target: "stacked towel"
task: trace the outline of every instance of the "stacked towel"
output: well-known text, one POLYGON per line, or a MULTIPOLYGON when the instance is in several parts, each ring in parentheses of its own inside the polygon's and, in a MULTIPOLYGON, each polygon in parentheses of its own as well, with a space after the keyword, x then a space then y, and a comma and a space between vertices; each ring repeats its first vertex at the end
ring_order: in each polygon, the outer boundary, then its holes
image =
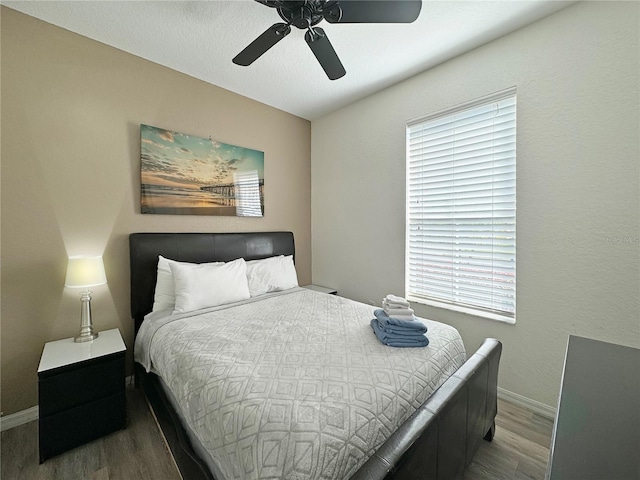
POLYGON ((388 294, 383 301, 385 301, 389 304, 394 308, 409 308, 410 304, 407 300, 402 297, 397 296, 392 294, 388 294))
POLYGON ((397 319, 397 318, 388 316, 383 309, 377 309, 373 312, 376 319, 382 328, 386 329, 391 333, 412 335, 425 333, 427 331, 427 327, 421 322, 414 320, 397 319))
POLYGON ((405 320, 414 320, 414 311, 410 307, 410 303, 404 298, 389 294, 382 301, 382 306, 385 313, 390 317, 405 320))
POLYGON ((399 335, 385 332, 380 326, 379 321, 375 318, 371 320, 371 325, 377 338, 385 345, 393 347, 423 347, 428 345, 429 341, 425 335, 399 335))
POLYGON ((371 320, 371 325, 373 330, 380 342, 386 345, 394 347, 420 347, 427 346, 429 342, 425 334, 428 328, 423 323, 413 319, 413 313, 410 319, 403 319, 390 316, 382 309, 378 309, 374 311, 375 318, 371 320))

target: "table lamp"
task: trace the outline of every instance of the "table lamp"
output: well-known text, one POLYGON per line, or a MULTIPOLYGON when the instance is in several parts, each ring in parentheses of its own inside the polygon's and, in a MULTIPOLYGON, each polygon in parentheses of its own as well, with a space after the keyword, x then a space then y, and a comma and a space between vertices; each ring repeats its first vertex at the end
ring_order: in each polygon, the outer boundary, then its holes
POLYGON ((68 258, 68 264, 65 282, 65 287, 78 288, 85 288, 80 294, 81 298, 81 326, 80 335, 74 338, 74 342, 84 342, 91 341, 98 337, 98 332, 94 332, 91 317, 91 292, 87 289, 93 286, 102 285, 107 283, 102 256, 73 256, 68 258))

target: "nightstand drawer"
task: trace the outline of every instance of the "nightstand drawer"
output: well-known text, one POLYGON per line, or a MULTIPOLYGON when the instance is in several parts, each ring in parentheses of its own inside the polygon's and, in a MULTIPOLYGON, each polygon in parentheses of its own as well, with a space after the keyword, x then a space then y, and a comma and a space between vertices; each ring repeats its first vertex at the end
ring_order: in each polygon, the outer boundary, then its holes
POLYGON ((39 421, 39 435, 40 443, 39 447, 40 463, 49 458, 107 434, 126 427, 125 391, 113 395, 66 410, 57 414, 46 417, 40 416, 39 421))
POLYGON ((124 352, 91 361, 39 373, 39 417, 50 415, 120 392, 124 392, 125 386, 125 358, 124 352))

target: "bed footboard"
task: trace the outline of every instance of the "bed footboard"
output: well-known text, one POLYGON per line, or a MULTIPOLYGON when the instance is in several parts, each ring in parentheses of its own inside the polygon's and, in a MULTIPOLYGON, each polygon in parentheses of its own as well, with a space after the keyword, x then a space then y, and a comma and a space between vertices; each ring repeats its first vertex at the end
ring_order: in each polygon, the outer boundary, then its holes
MULTIPOLYGON (((486 339, 476 353, 425 402, 378 450, 358 471, 350 480, 453 480, 460 477, 471 462, 483 438, 490 441, 493 437, 497 407, 497 378, 502 346, 498 340, 486 339)), ((164 395, 155 375, 145 373, 140 365, 136 363, 136 376, 144 390, 171 451, 185 479, 194 480, 214 480, 202 460, 195 454, 175 412, 164 395)))
POLYGON ((497 378, 502 346, 497 339, 486 339, 481 346, 454 375, 447 380, 380 448, 358 471, 350 480, 387 480, 391 479, 416 480, 451 480, 460 478, 472 460, 483 438, 490 441, 493 437, 497 407, 497 378))

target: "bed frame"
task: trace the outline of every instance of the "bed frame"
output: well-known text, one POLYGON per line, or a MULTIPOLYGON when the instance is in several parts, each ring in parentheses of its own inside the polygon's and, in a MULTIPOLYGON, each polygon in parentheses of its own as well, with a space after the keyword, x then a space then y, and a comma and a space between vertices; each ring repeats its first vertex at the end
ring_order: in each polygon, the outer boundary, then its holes
MULTIPOLYGON (((351 480, 451 480, 460 478, 472 460, 483 438, 491 442, 495 431, 495 417, 497 413, 497 378, 502 346, 498 340, 486 339, 480 347, 454 375, 449 378, 368 460, 351 478, 351 480)), ((241 257, 250 260, 265 258, 276 255, 295 255, 293 232, 252 232, 248 233, 135 233, 130 235, 131 309, 136 334, 145 315, 151 311, 154 297, 158 254, 175 260, 197 263, 232 260, 241 257)), ((136 384, 142 387, 184 480, 216 480, 205 464, 195 453, 178 415, 166 397, 157 376, 146 372, 136 363, 136 384)))

